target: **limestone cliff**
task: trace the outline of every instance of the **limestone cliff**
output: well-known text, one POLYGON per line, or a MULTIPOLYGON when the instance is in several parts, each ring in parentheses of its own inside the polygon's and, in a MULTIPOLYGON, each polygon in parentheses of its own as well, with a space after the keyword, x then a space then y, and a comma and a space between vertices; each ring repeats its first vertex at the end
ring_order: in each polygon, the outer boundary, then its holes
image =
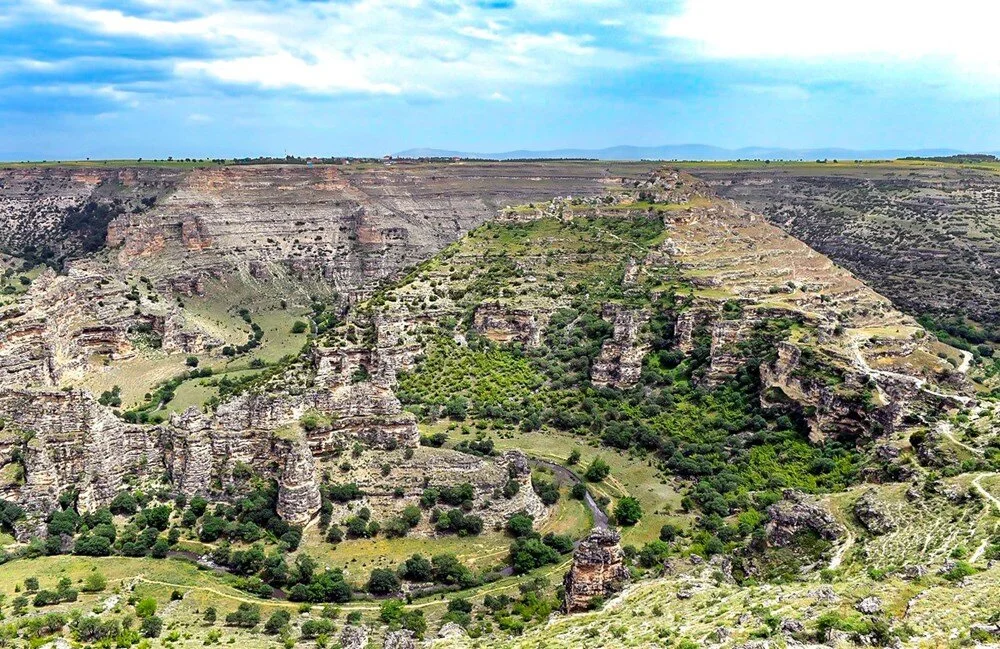
POLYGON ((586 539, 582 540, 574 553, 572 566, 564 579, 565 595, 564 610, 569 613, 587 610, 596 603, 620 591, 625 583, 630 580, 630 573, 624 565, 619 533, 613 529, 595 528, 586 539))

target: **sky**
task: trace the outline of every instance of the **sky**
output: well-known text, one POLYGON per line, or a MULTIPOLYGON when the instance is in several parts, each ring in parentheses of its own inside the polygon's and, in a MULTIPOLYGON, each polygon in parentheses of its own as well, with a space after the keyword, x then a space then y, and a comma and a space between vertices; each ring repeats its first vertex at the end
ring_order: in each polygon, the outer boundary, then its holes
POLYGON ((0 0, 0 160, 298 155, 382 155, 420 146, 481 152, 699 143, 731 148, 748 146, 1000 150, 1000 48, 996 48, 1000 3, 995 0, 658 0, 0 0))

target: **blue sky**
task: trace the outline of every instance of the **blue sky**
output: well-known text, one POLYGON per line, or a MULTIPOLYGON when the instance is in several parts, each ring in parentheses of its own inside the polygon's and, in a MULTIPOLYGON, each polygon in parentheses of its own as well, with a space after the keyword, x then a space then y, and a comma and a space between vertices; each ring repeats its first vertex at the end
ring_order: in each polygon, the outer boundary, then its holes
POLYGON ((1000 4, 994 0, 848 0, 807 2, 795 0, 293 0, 0 0, 0 160, 41 159, 274 155, 379 155, 418 146, 477 151, 702 143, 732 148, 740 146, 1000 149, 1000 51, 995 46, 1000 4))

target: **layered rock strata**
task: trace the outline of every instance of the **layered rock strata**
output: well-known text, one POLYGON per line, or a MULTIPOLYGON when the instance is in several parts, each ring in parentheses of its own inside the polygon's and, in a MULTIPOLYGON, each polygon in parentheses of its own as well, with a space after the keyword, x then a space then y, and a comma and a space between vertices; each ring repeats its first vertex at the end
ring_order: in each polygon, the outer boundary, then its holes
POLYGON ((621 537, 615 529, 598 528, 591 531, 588 537, 582 541, 574 552, 572 565, 564 580, 565 593, 564 610, 569 613, 583 611, 593 606, 598 601, 617 593, 630 578, 630 574, 623 561, 623 553, 620 545, 621 537))

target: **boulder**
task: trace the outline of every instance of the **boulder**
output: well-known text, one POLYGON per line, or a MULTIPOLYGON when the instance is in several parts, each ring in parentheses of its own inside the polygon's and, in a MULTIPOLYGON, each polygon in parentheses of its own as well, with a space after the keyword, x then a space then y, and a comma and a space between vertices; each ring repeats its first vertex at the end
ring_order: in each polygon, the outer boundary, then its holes
POLYGON ((867 531, 874 535, 880 535, 885 534, 896 529, 896 524, 884 509, 875 489, 867 490, 856 502, 853 509, 855 517, 867 531))
POLYGON ((369 631, 368 627, 364 626, 347 625, 343 629, 340 636, 340 643, 343 649, 366 649, 369 641, 369 631))

